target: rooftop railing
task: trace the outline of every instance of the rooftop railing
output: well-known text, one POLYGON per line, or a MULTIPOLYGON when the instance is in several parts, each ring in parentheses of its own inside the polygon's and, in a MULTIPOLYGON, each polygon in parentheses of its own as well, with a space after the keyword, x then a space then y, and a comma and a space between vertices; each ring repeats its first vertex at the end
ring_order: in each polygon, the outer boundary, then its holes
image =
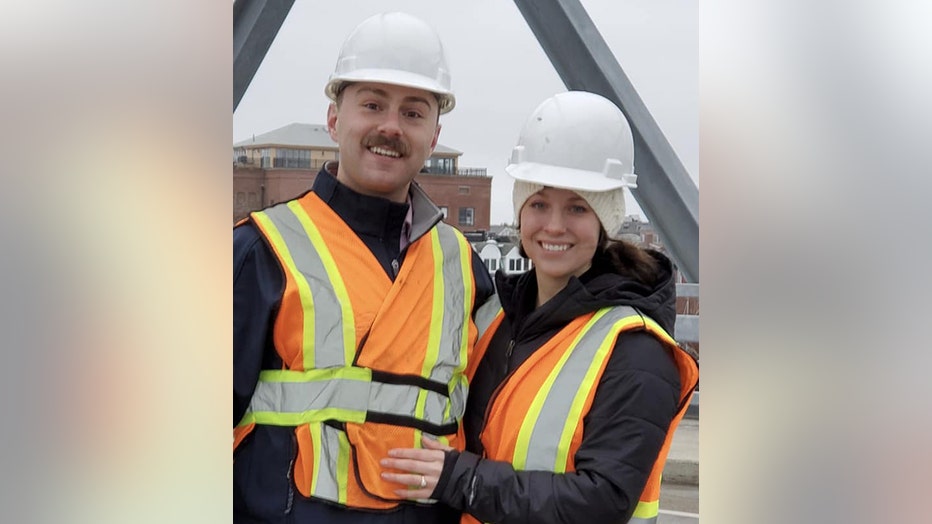
POLYGON ((484 177, 488 177, 487 168, 458 168, 456 174, 459 176, 467 176, 484 177))

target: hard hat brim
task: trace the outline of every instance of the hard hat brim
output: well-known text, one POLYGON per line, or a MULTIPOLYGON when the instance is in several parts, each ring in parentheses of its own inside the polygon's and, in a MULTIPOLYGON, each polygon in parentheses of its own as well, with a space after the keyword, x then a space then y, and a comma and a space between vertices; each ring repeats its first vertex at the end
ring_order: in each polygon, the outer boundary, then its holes
POLYGON ((523 162, 516 164, 510 164, 505 167, 506 173, 517 180, 553 187, 573 190, 598 192, 614 190, 628 185, 626 181, 607 177, 602 173, 530 162, 523 162))
POLYGON ((427 91, 436 94, 439 100, 439 114, 446 114, 455 107, 455 96, 451 91, 443 89, 438 82, 425 76, 393 69, 360 69, 344 74, 331 76, 325 88, 325 93, 328 98, 335 101, 340 85, 345 82, 367 82, 403 86, 427 91))

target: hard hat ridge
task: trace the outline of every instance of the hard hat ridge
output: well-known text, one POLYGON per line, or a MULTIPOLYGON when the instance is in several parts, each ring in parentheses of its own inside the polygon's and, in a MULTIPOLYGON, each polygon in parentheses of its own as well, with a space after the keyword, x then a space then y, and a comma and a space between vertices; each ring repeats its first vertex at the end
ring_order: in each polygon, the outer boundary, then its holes
POLYGON ((442 43, 436 31, 423 21, 406 13, 394 12, 374 15, 358 25, 343 43, 334 71, 325 87, 325 94, 334 102, 345 84, 352 82, 371 82, 391 84, 421 89, 434 93, 438 98, 440 114, 448 113, 455 105, 455 96, 451 87, 451 77, 442 43))
POLYGON ((572 91, 558 94, 542 102, 527 119, 512 154, 511 162, 505 169, 514 178, 556 187, 589 191, 600 191, 633 186, 635 179, 633 165, 633 137, 627 120, 615 104, 600 95, 581 91, 572 91))

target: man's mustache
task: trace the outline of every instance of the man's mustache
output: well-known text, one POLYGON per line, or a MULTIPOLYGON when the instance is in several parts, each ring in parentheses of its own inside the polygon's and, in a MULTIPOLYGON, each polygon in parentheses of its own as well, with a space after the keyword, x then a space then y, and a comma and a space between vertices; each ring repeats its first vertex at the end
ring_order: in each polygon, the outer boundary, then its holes
POLYGON ((395 151, 399 153, 404 157, 408 156, 409 151, 406 143, 395 137, 388 137, 377 133, 367 136, 363 143, 364 147, 368 148, 373 147, 384 147, 395 151))

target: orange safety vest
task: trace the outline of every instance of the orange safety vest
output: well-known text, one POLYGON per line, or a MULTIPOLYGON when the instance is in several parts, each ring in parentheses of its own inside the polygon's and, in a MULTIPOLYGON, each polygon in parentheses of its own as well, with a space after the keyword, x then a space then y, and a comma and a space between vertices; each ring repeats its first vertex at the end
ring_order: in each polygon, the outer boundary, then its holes
MULTIPOLYGON (((516 470, 533 470, 563 473, 575 471, 575 455, 582 441, 584 426, 583 421, 590 408, 598 385, 619 334, 624 331, 641 329, 650 332, 669 348, 675 360, 681 379, 680 406, 667 431, 666 438, 630 521, 634 523, 655 523, 658 513, 661 476, 673 435, 686 410, 693 391, 698 382, 698 365, 655 321, 638 313, 634 308, 624 306, 605 308, 576 318, 555 335, 522 363, 500 388, 489 407, 487 424, 480 437, 488 458, 512 463, 516 470)), ((468 372, 470 378, 504 316, 500 311, 494 319, 482 321, 482 334, 468 372)), ((461 523, 476 524, 478 520, 464 513, 461 523)))
POLYGON ((389 509, 398 505, 397 486, 381 480, 379 462, 391 448, 420 447, 424 431, 461 450, 465 444, 461 422, 465 407, 467 384, 464 371, 478 332, 470 317, 475 295, 471 246, 459 231, 441 222, 410 245, 394 283, 359 237, 312 191, 301 198, 250 215, 282 265, 286 283, 273 330, 273 344, 283 363, 283 370, 263 370, 246 414, 234 431, 234 450, 257 424, 295 427, 298 449, 293 472, 294 485, 302 495, 356 508, 389 509))

